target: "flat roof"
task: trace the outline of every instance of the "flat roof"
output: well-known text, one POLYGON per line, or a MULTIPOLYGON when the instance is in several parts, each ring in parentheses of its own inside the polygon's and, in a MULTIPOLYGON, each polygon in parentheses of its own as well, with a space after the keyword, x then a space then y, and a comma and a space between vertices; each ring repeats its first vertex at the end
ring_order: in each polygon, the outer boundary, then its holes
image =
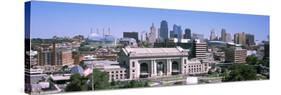
POLYGON ((188 52, 180 47, 175 47, 177 48, 124 48, 122 49, 128 57, 129 56, 147 56, 145 57, 150 56, 168 56, 183 55, 188 55, 188 52))
POLYGON ((52 80, 56 81, 61 80, 69 80, 71 75, 69 74, 65 75, 52 75, 50 76, 52 80))

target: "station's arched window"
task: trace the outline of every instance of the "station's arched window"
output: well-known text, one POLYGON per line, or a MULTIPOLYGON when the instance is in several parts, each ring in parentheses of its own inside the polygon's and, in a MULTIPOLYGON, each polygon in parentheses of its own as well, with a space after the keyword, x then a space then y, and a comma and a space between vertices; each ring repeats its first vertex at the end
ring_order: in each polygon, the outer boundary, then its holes
POLYGON ((135 62, 133 60, 132 65, 132 67, 135 67, 135 62))

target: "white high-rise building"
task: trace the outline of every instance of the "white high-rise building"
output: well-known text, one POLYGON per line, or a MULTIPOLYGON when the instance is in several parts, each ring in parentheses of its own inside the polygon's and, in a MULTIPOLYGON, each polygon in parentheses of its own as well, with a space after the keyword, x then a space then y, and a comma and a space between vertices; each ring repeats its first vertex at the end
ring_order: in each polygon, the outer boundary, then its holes
POLYGON ((232 42, 232 38, 230 33, 227 33, 226 36, 226 42, 232 42))
POLYGON ((150 28, 150 33, 148 35, 148 41, 151 45, 152 44, 156 42, 157 35, 157 32, 155 27, 153 23, 152 22, 152 26, 150 28))

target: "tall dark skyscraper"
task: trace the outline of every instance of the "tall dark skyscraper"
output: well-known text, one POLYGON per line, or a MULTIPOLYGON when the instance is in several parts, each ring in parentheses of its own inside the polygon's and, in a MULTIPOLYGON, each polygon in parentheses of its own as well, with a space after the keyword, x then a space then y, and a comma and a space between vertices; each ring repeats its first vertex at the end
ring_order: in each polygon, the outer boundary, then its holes
POLYGON ((170 33, 170 38, 175 38, 175 34, 173 30, 171 30, 170 33))
POLYGON ((139 41, 138 36, 138 32, 123 32, 123 38, 134 38, 138 43, 139 41))
POLYGON ((164 20, 161 21, 160 30, 160 34, 159 32, 160 37, 160 41, 163 42, 168 39, 169 39, 168 25, 168 22, 164 20))
POLYGON ((182 36, 183 38, 181 26, 175 24, 173 25, 173 29, 174 37, 172 38, 177 38, 179 42, 180 40, 181 42, 182 36))
POLYGON ((191 39, 191 29, 187 28, 186 27, 184 37, 182 38, 187 39, 191 39))
POLYGON ((172 30, 173 33, 170 32, 170 34, 173 36, 170 38, 178 38, 179 32, 178 31, 178 27, 175 23, 173 26, 173 32, 172 30))
POLYGON ((246 44, 249 45, 255 45, 255 39, 254 35, 250 34, 246 34, 246 44))
POLYGON ((264 41, 264 58, 269 58, 270 54, 269 55, 270 51, 270 48, 269 41, 264 41))
POLYGON ((221 41, 227 42, 226 41, 226 36, 227 34, 225 29, 222 29, 221 32, 221 41))
POLYGON ((210 36, 210 40, 217 40, 217 36, 216 35, 215 30, 211 30, 210 36))

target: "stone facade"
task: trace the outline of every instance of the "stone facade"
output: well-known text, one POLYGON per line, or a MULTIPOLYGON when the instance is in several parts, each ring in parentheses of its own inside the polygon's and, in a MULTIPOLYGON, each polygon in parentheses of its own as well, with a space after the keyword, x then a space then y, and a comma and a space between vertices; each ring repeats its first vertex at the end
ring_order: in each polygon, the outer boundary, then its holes
POLYGON ((130 80, 134 80, 142 78, 151 78, 168 76, 181 74, 182 75, 187 75, 188 73, 188 52, 179 47, 175 48, 123 48, 118 60, 120 64, 125 66, 128 70, 127 74, 127 78, 130 80))

